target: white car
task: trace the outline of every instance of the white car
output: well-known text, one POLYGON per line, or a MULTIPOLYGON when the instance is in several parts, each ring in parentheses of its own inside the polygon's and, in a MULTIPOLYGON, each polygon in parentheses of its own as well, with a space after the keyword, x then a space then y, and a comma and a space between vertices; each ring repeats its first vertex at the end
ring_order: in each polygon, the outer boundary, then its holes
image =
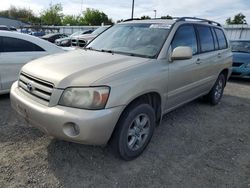
POLYGON ((8 93, 13 82, 14 82, 18 79, 18 75, 21 68, 24 64, 32 60, 48 55, 52 54, 66 52, 63 49, 51 43, 41 39, 37 37, 32 36, 15 32, 4 31, 0 31, 0 94, 8 93))

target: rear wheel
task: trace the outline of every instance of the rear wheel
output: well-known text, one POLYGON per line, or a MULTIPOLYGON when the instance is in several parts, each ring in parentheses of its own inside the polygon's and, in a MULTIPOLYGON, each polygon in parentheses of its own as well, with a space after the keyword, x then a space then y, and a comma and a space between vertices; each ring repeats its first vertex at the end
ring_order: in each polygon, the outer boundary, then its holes
POLYGON ((224 89, 226 83, 226 79, 224 74, 220 74, 215 84, 209 93, 209 94, 205 96, 209 103, 213 105, 217 105, 220 101, 223 95, 224 89))
POLYGON ((118 123, 111 142, 114 150, 119 156, 125 160, 131 160, 139 156, 143 151, 149 143, 154 131, 155 125, 155 114, 153 108, 148 104, 136 104, 138 105, 133 105, 126 109, 122 115, 118 123))

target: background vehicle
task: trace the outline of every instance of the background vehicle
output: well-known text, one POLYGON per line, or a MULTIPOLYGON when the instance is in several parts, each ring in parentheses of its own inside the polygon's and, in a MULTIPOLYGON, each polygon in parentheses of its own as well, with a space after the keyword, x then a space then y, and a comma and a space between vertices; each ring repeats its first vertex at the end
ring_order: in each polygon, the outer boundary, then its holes
POLYGON ((100 27, 94 31, 90 34, 85 34, 78 36, 72 37, 71 41, 71 45, 75 47, 77 46, 78 47, 85 47, 88 42, 92 40, 101 33, 108 29, 111 26, 104 26, 100 27))
POLYGON ((40 37, 44 36, 46 33, 43 31, 35 31, 28 33, 33 36, 40 37))
POLYGON ((18 30, 14 27, 12 25, 9 29, 11 30, 9 31, 16 31, 18 30))
POLYGON ((8 26, 3 25, 0 25, 0 30, 7 31, 11 30, 7 27, 8 26))
POLYGON ((231 41, 232 50, 233 54, 233 66, 232 77, 250 78, 250 40, 233 40, 235 41, 231 41))
POLYGON ((59 53, 64 51, 64 50, 48 42, 38 38, 25 34, 15 32, 5 31, 0 31, 0 94, 9 92, 9 90, 13 82, 17 80, 21 67, 26 63, 37 58, 51 54, 59 53))
POLYGON ((55 40, 61 38, 67 37, 67 35, 59 33, 50 33, 52 34, 48 34, 41 37, 43 39, 48 41, 52 43, 55 43, 55 40))
POLYGON ((126 160, 131 160, 140 155, 151 140, 156 124, 160 124, 163 114, 199 97, 204 96, 212 106, 220 102, 227 80, 231 73, 232 59, 232 53, 223 29, 220 24, 209 20, 194 18, 180 18, 173 20, 156 19, 150 20, 136 20, 126 21, 113 26, 99 35, 82 50, 77 50, 67 53, 43 58, 27 64, 22 68, 19 81, 12 85, 11 98, 13 108, 37 127, 52 136, 77 143, 101 145, 110 143, 116 153, 126 160), (39 87, 37 91, 35 85, 39 87))
POLYGON ((93 32, 95 30, 87 30, 83 31, 79 31, 74 33, 68 37, 57 39, 55 40, 55 44, 59 46, 67 47, 71 46, 71 38, 74 37, 85 34, 89 34, 93 32))

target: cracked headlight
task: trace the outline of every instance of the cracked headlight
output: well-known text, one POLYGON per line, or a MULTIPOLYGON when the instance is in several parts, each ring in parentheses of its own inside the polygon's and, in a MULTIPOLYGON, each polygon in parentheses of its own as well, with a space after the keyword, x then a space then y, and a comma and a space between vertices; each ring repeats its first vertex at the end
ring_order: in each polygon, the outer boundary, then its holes
POLYGON ((59 101, 59 105, 76 108, 86 109, 93 110, 104 109, 107 102, 109 96, 110 88, 105 86, 103 87, 99 87, 79 88, 67 88, 63 93, 59 101))

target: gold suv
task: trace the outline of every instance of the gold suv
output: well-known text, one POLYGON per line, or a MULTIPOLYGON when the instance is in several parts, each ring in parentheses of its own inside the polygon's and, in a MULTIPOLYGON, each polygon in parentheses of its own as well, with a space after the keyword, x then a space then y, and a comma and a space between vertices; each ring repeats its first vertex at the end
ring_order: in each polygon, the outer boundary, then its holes
POLYGON ((156 125, 160 123, 164 114, 182 105, 199 97, 203 96, 213 105, 218 104, 223 94, 223 90, 231 73, 232 55, 223 29, 219 23, 202 19, 185 17, 169 20, 163 19, 141 20, 130 20, 114 25, 98 36, 84 48, 62 54, 49 56, 30 62, 23 67, 20 73, 19 80, 11 87, 11 99, 13 108, 26 119, 28 123, 40 129, 49 135, 61 139, 79 143, 95 145, 103 145, 110 143, 115 151, 125 160, 130 160, 140 155, 148 144, 153 134, 156 125))

